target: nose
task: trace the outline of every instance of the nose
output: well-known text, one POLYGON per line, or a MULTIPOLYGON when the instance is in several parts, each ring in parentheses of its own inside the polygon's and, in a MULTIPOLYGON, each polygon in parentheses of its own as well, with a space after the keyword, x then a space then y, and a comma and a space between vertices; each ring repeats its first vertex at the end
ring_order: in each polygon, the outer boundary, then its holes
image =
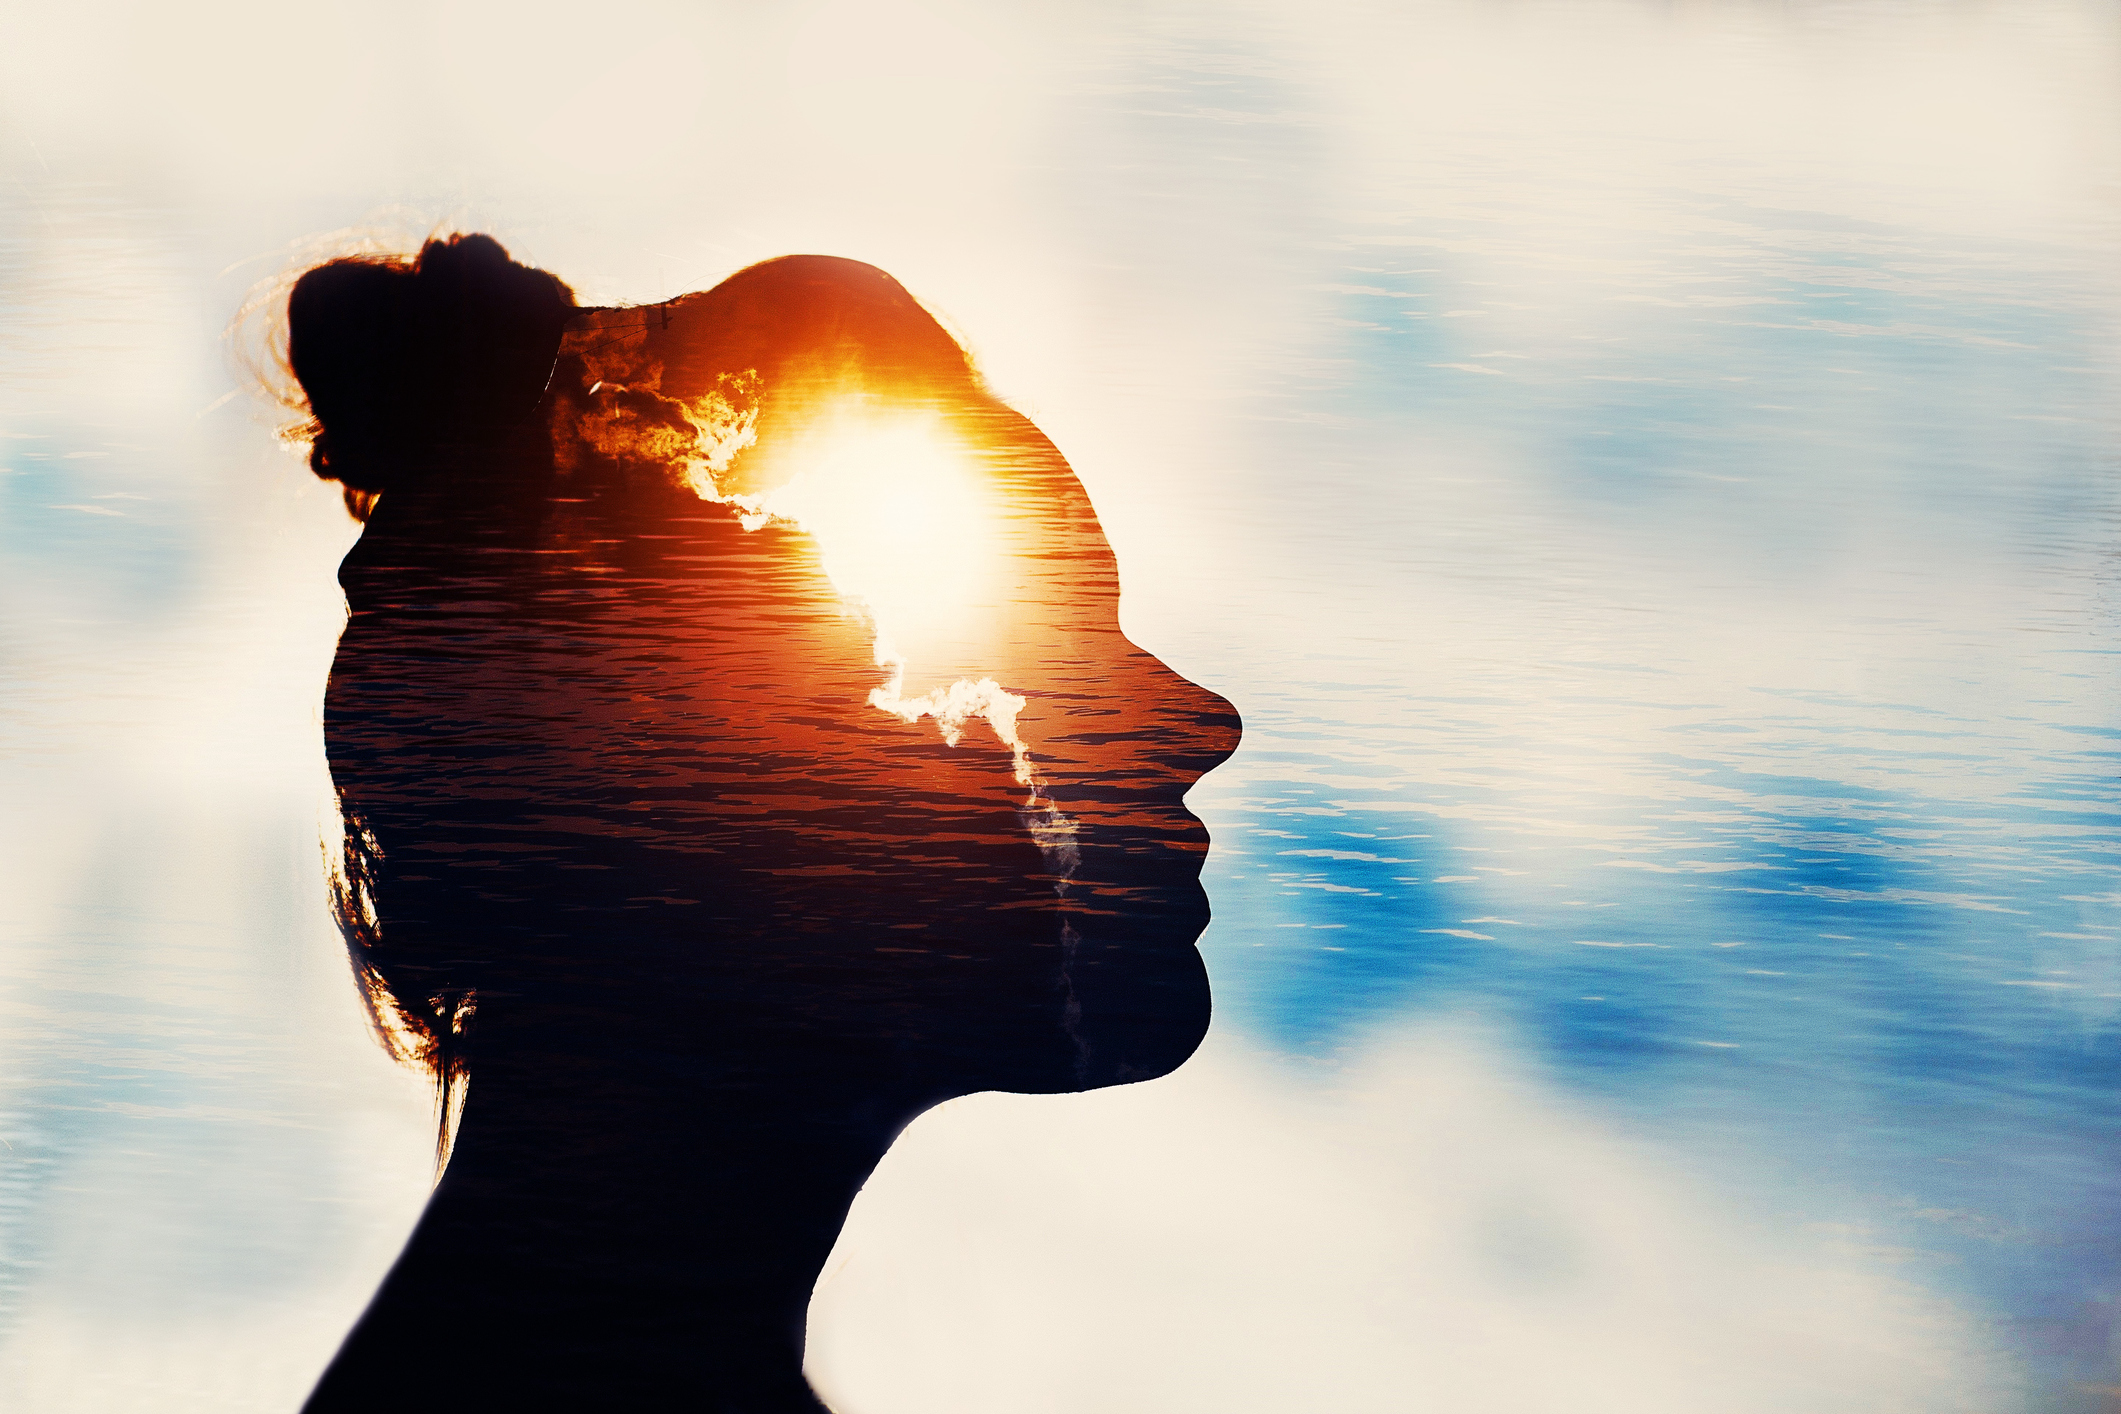
POLYGON ((1146 675, 1153 685, 1150 694, 1155 703, 1158 764, 1170 774, 1180 794, 1233 755, 1243 734, 1240 714, 1230 700, 1180 675, 1155 655, 1139 650, 1146 675))

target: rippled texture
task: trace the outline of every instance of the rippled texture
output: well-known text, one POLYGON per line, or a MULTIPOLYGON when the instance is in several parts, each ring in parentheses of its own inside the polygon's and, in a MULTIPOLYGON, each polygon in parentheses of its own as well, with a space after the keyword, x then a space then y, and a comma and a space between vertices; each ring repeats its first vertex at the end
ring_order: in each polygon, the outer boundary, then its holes
POLYGON ((1210 998, 1195 942, 1208 916, 1197 878, 1207 838, 1180 798, 1237 744, 1234 713, 1124 640, 1113 561, 1080 484, 1035 429, 982 392, 960 349, 886 274, 855 262, 803 256, 767 262, 670 306, 564 317, 549 283, 478 238, 425 247, 413 267, 340 262, 304 275, 290 298, 291 360, 316 411, 319 466, 378 496, 339 572, 349 611, 325 694, 324 735, 344 836, 337 909, 383 1040, 445 1081, 457 1123, 433 1202, 305 1409, 551 1407, 696 1399, 760 1410, 819 1409, 801 1377, 806 1300, 853 1195, 903 1125, 937 1103, 978 1091, 1061 1092, 1156 1078, 1178 1068, 1205 1034, 1210 998), (942 549, 986 570, 961 583, 885 511, 868 527, 813 504, 799 521, 758 509, 830 472, 817 496, 916 505, 966 539, 942 549), (892 432, 912 417, 956 474, 939 476, 892 432), (941 674, 931 722, 902 706, 907 678, 941 674), (744 430, 718 451, 701 432, 721 420, 744 430), (815 433, 856 434, 828 460, 815 433))
POLYGON ((363 24, 234 10, 95 27, 46 11, 8 49, 5 247, 7 787, 7 1375, 28 1408, 285 1409, 299 1401, 424 1201, 432 1116, 418 1087, 372 1052, 327 924, 313 827, 344 515, 251 425, 215 345, 222 322, 291 240, 412 201, 411 236, 455 210, 603 303, 660 301, 772 253, 826 250, 886 267, 967 338, 992 382, 1068 454, 1117 549, 1130 636, 1244 711, 1247 745, 1189 797, 1209 826, 1215 1033, 1175 1077, 1088 1097, 967 1099, 916 1123, 858 1201, 811 1326, 813 1377, 847 1411, 1368 1408, 2103 1411, 2114 1399, 2114 635, 2115 29, 2097 5, 1591 5, 1151 8, 1047 21, 944 6, 823 6, 784 16, 645 11, 547 36, 462 6, 363 24))

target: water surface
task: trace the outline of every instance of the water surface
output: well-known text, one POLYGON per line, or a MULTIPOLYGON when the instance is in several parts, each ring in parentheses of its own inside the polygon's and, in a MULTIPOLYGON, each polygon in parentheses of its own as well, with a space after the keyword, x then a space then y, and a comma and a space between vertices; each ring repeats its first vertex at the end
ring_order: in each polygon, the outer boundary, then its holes
POLYGON ((341 610, 330 574, 354 527, 284 451, 219 341, 227 316, 298 240, 358 223, 487 227, 597 300, 660 300, 768 254, 819 249, 884 265, 942 314, 1085 478, 1119 554, 1133 637, 1244 711, 1245 748, 1191 796, 1209 826, 1217 1032, 1195 1069, 1109 1098, 965 1102, 920 1122, 878 1178, 812 1331, 821 1386, 847 1408, 1302 1408, 1328 1370, 1348 1408, 2102 1409, 2114 1390, 2116 929, 2114 615, 2115 33, 2103 7, 1433 7, 1307 16, 1179 8, 1021 21, 943 6, 635 16, 582 36, 528 35, 468 6, 442 11, 408 52, 390 30, 224 11, 196 25, 138 18, 110 48, 89 23, 45 16, 9 61, 0 238, 6 821, 0 1361, 29 1409, 289 1409, 387 1265, 425 1194, 426 1098, 370 1046, 323 907, 317 705, 341 610))

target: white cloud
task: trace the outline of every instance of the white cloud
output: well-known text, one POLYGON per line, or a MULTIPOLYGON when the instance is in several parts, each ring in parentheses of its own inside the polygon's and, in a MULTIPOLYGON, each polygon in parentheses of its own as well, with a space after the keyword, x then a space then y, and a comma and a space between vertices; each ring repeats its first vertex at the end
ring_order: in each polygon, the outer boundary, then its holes
POLYGON ((2013 1408, 2010 1373, 1972 1319, 1896 1278, 1886 1258, 1750 1210, 1619 1135, 1580 1100, 1547 1091, 1487 1035, 1448 1029, 1396 1037, 1325 1092, 1220 1037, 1178 1075, 1147 1085, 1062 1097, 982 1095, 947 1104, 910 1128, 859 1198, 812 1307, 810 1373, 842 1414, 1017 1414, 1452 1410, 1454 1414, 1748 1414, 1997 1411, 2013 1408))

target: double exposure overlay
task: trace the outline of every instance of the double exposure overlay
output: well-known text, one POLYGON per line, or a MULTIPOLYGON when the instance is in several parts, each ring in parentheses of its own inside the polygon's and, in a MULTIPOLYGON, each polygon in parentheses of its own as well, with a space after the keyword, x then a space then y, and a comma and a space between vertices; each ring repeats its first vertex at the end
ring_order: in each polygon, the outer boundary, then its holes
POLYGON ((2116 811, 2121 8, 2101 0, 1155 3, 1081 10, 917 0, 646 4, 526 17, 522 7, 21 6, 0 46, 0 1305, 0 1411, 286 1414, 295 1409, 814 1409, 850 1414, 2114 1414, 2121 1383, 2121 811, 2116 811))
POLYGON ((1062 1091, 1154 1078, 1182 1063, 1206 1030, 1204 831, 1180 795, 1236 745, 1235 713, 1122 637, 1115 566, 1084 491, 1048 441, 985 391, 957 344, 894 281, 870 266, 803 256, 756 265, 709 292, 653 308, 574 310, 564 287, 471 236, 429 246, 416 267, 340 262, 307 276, 292 301, 293 360, 317 414, 316 470, 342 479, 367 525, 340 572, 350 610, 326 697, 325 736, 347 838, 337 893, 356 964, 385 1042, 437 1072, 459 1116, 454 1149, 427 1218, 310 1406, 354 1409, 411 1379, 426 1391, 508 1384, 518 1408, 694 1387, 800 1409, 802 1306, 854 1191, 901 1125, 935 1101, 979 1090, 1062 1091), (418 367, 391 368, 404 326, 419 340, 418 367))

